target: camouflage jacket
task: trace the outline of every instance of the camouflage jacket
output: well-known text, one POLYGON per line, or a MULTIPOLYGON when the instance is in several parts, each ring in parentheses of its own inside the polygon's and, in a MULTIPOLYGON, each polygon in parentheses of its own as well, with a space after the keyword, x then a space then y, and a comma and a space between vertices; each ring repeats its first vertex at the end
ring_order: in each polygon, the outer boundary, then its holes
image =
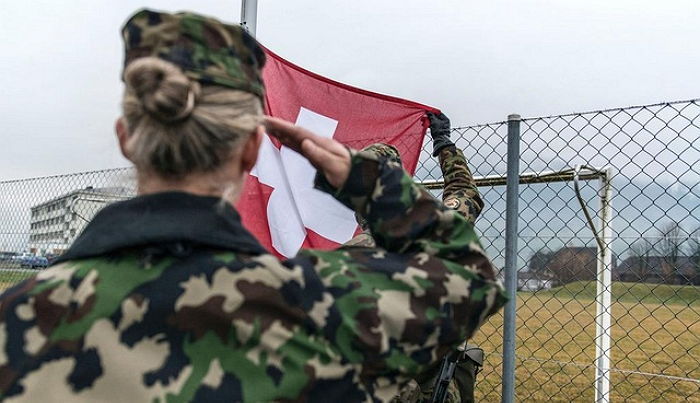
POLYGON ((471 223, 474 223, 481 212, 484 206, 474 179, 472 174, 468 167, 466 159, 462 151, 453 145, 444 148, 440 151, 438 156, 444 181, 444 188, 442 198, 446 207, 456 210, 471 223))
MULTIPOLYGON (((441 169, 444 181, 444 186, 442 198, 443 202, 446 207, 457 211, 471 223, 473 224, 481 212, 484 206, 472 174, 468 167, 466 159, 462 151, 454 145, 443 148, 440 152, 438 156, 441 169)), ((371 234, 367 231, 363 231, 344 244, 345 246, 366 247, 374 247, 375 243, 371 234)))
POLYGON ((484 254, 471 225, 458 214, 447 209, 397 167, 360 153, 353 155, 350 177, 341 190, 333 190, 321 176, 316 185, 367 217, 379 248, 357 248, 333 251, 302 250, 296 257, 282 262, 266 252, 242 226, 235 210, 218 199, 175 192, 147 195, 108 206, 99 213, 63 257, 50 268, 6 291, 0 298, 0 392, 3 400, 42 401, 385 401, 391 399, 402 384, 468 337, 507 301, 492 265, 484 254))

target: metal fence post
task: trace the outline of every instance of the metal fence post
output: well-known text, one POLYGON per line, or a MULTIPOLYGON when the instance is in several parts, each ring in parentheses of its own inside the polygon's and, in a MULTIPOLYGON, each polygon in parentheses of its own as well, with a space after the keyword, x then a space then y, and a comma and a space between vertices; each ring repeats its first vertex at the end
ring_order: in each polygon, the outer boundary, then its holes
POLYGON ((514 388, 515 384, 515 347, 516 325, 516 299, 517 277, 518 239, 518 225, 519 213, 518 204, 519 198, 520 126, 521 116, 516 114, 510 114, 508 118, 507 176, 506 191, 506 207, 505 260, 505 288, 510 299, 505 308, 504 316, 502 394, 502 403, 513 403, 515 394, 514 388))
POLYGON ((596 372, 595 381, 596 403, 610 403, 610 373, 611 325, 611 313, 612 281, 611 277, 612 265, 612 252, 611 248, 612 232, 611 224, 612 220, 611 186, 612 176, 612 167, 607 167, 603 170, 604 175, 601 179, 600 189, 601 203, 601 223, 600 236, 602 236, 602 247, 599 247, 598 255, 597 274, 596 309, 596 336, 595 340, 596 350, 596 359, 595 364, 596 372))
POLYGON ((241 7, 241 24, 250 34, 254 36, 256 35, 257 17, 257 0, 242 0, 241 7))

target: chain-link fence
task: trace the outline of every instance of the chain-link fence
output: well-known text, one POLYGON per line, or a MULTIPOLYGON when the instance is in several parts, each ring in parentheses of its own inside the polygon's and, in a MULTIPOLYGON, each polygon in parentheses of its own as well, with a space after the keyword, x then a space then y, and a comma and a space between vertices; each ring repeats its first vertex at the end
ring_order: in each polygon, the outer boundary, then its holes
MULTIPOLYGON (((519 401, 554 401, 592 400, 604 393, 608 378, 611 400, 649 401, 658 399, 700 401, 700 223, 700 100, 687 101, 518 120, 520 140, 520 179, 516 260, 517 288, 515 370, 515 399, 519 401), (611 197, 612 216, 605 217, 601 207, 606 183, 611 197), (606 222, 612 233, 605 235, 606 222), (606 250, 610 258, 601 261, 606 250)), ((50 259, 64 250, 96 212, 106 204, 134 195, 133 171, 128 168, 32 179, 0 182, 0 287, 7 287, 45 267, 50 259)), ((452 137, 468 158, 486 205, 476 225, 485 247, 498 267, 505 267, 506 181, 508 121, 453 129, 452 137)), ((485 350, 487 359, 476 388, 477 399, 494 402, 501 399, 504 357, 513 353, 503 347, 504 316, 499 313, 484 326, 474 341, 485 350)), ((415 176, 439 191, 441 174, 427 141, 415 176)))
MULTIPOLYGON (((606 399, 606 385, 595 384, 608 379, 610 399, 617 401, 700 400, 700 120, 700 106, 696 100, 518 120, 520 128, 520 178, 518 218, 516 346, 515 355, 515 401, 561 401, 606 399), (601 205, 606 183, 611 197, 612 217, 603 217, 601 205), (600 269, 607 270, 612 283, 605 283, 600 269), (609 251, 609 262, 600 261, 604 250, 609 251), (607 223, 612 233, 605 237, 603 226, 607 223)), ((455 129, 452 136, 468 157, 487 206, 476 224, 487 250, 500 268, 505 266, 506 193, 505 182, 508 121, 455 129)), ((477 397, 491 402, 502 399, 503 315, 498 315, 481 330, 475 341, 485 349, 488 359, 477 387, 477 397)), ((439 167, 425 154, 416 176, 425 181, 440 179, 439 167)))
POLYGON ((0 182, 0 288, 5 288, 35 273, 49 264, 51 259, 63 252, 67 248, 96 213, 107 204, 131 197, 136 193, 132 170, 128 168, 107 170, 0 182))
MULTIPOLYGON (((610 337, 610 389, 613 400, 700 400, 700 251, 698 244, 700 233, 700 108, 697 100, 522 120, 521 166, 524 171, 561 170, 581 164, 596 168, 612 167, 609 192, 612 199, 611 235, 604 239, 604 247, 611 251, 610 267, 613 283, 601 285, 599 247, 577 200, 572 183, 563 182, 521 187, 519 220, 520 256, 528 260, 521 265, 530 278, 546 277, 554 285, 552 289, 522 294, 519 305, 517 394, 523 398, 593 398, 594 389, 590 387, 597 373, 592 369, 597 352, 593 342, 595 322, 610 314, 610 327, 601 337, 610 337), (597 311, 593 300, 608 291, 612 301, 597 311)), ((588 181, 580 191, 586 207, 594 213, 597 235, 603 237, 600 204, 602 180, 588 181)))

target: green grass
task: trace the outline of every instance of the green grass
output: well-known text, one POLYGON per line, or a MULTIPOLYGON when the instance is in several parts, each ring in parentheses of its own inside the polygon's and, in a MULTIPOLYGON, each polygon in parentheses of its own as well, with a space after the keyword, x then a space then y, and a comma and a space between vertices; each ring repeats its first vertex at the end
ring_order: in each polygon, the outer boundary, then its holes
MULTIPOLYGON (((613 371, 611 382, 612 401, 665 401, 669 402, 684 401, 700 402, 700 383, 682 380, 677 378, 700 379, 700 295, 697 287, 625 283, 613 283, 611 364, 612 368, 630 372, 613 371), (679 378, 647 375, 658 374, 679 378)), ((516 401, 594 401, 595 317, 595 282, 578 282, 547 291, 518 293, 516 325, 516 401)), ((473 339, 488 353, 484 368, 478 379, 476 391, 478 401, 500 401, 503 317, 500 313, 490 319, 473 339)))
MULTIPOLYGON (((700 305, 700 287, 694 286, 687 286, 641 283, 612 282, 612 300, 619 302, 692 305, 700 305)), ((543 297, 547 296, 559 298, 573 298, 585 300, 591 300, 595 299, 597 293, 596 288, 596 282, 590 281, 580 281, 567 284, 563 286, 554 288, 550 290, 537 292, 537 295, 543 297)))
POLYGON ((10 287, 17 283, 35 275, 39 272, 38 270, 22 269, 0 269, 0 291, 10 287))

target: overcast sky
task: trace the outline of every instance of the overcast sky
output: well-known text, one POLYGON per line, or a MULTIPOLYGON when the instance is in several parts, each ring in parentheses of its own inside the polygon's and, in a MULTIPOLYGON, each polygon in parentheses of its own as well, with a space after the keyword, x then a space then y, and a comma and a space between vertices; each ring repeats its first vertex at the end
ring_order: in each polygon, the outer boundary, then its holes
MULTIPOLYGON (((259 0, 257 39, 281 56, 312 71, 349 84, 439 107, 451 118, 454 126, 502 120, 511 112, 534 116, 700 97, 699 1, 606 0, 422 1, 259 0)), ((119 28, 130 13, 143 6, 173 11, 189 9, 232 22, 239 21, 240 1, 210 0, 111 1, 103 0, 0 0, 0 136, 0 180, 125 166, 129 165, 118 153, 113 133, 122 87, 119 78, 122 56, 119 28)))

